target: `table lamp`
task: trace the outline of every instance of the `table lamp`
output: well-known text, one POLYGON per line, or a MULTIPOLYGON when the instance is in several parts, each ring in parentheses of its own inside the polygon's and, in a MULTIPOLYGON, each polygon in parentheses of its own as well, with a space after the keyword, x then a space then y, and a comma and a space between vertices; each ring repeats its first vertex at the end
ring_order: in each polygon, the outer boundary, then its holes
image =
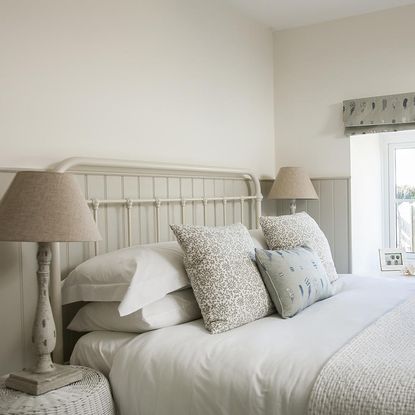
POLYGON ((290 200, 290 213, 295 215, 296 209, 296 199, 318 199, 318 196, 309 177, 303 168, 299 167, 281 167, 268 195, 268 199, 286 199, 290 200))
POLYGON ((11 374, 6 381, 6 386, 34 395, 38 395, 63 386, 81 379, 82 375, 81 370, 68 366, 54 364, 50 356, 56 345, 56 331, 49 298, 49 285, 50 265, 52 257, 50 244, 54 242, 93 241, 101 239, 99 232, 83 195, 74 177, 70 174, 46 171, 24 171, 17 174, 0 202, 0 241, 38 242, 38 269, 37 273, 38 283, 38 303, 33 327, 32 338, 37 358, 36 367, 11 374))

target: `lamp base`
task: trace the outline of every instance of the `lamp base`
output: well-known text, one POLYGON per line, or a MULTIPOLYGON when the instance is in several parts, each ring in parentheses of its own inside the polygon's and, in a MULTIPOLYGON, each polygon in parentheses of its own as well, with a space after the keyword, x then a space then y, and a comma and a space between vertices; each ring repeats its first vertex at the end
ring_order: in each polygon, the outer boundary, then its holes
POLYGON ((52 390, 57 389, 82 379, 82 372, 80 369, 66 365, 59 365, 55 364, 55 370, 50 372, 41 374, 32 372, 33 371, 24 369, 21 371, 10 374, 6 381, 6 386, 9 388, 24 392, 33 395, 40 395, 52 390))
POLYGON ((290 202, 290 214, 293 215, 296 213, 296 199, 292 199, 290 202))

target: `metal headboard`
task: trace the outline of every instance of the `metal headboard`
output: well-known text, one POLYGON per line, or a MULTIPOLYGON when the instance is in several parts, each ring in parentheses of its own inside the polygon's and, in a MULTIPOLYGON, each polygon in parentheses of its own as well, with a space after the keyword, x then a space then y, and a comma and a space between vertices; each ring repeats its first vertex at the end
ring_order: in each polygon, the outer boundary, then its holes
MULTIPOLYGON (((254 211, 254 219, 251 227, 258 227, 261 214, 261 207, 262 197, 259 179, 254 173, 241 170, 211 167, 192 166, 107 159, 89 158, 69 158, 52 167, 55 171, 86 175, 118 175, 136 177, 154 177, 193 178, 199 180, 217 179, 230 180, 244 180, 249 182, 249 194, 201 196, 187 195, 172 196, 132 197, 113 198, 107 197, 96 197, 90 198, 86 195, 94 217, 98 224, 100 210, 115 207, 124 209, 125 218, 126 236, 124 246, 130 246, 134 244, 133 209, 139 206, 153 207, 155 216, 151 218, 155 224, 155 242, 161 241, 161 214, 163 207, 175 205, 180 211, 180 223, 195 223, 186 214, 188 205, 201 205, 202 213, 202 224, 208 225, 208 209, 211 204, 222 206, 222 224, 227 224, 227 206, 231 203, 239 203, 239 217, 243 220, 247 209, 246 204, 250 202, 250 206, 254 211)), ((63 362, 63 344, 61 286, 62 267, 60 260, 60 247, 56 242, 53 246, 53 260, 50 286, 52 310, 55 318, 57 334, 57 341, 54 353, 54 362, 63 362)), ((94 243, 92 249, 88 250, 88 257, 100 254, 99 243, 94 243)), ((109 236, 104 233, 103 239, 109 236)), ((215 219, 213 224, 217 224, 215 219)))

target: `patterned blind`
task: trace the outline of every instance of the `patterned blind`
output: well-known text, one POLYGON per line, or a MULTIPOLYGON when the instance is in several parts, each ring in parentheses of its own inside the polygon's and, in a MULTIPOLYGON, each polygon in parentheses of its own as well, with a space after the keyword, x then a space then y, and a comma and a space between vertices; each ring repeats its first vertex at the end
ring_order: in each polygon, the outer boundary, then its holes
POLYGON ((392 95, 349 100, 343 102, 343 118, 345 126, 345 133, 347 136, 358 134, 389 132, 415 129, 415 93, 408 93, 404 94, 392 95))

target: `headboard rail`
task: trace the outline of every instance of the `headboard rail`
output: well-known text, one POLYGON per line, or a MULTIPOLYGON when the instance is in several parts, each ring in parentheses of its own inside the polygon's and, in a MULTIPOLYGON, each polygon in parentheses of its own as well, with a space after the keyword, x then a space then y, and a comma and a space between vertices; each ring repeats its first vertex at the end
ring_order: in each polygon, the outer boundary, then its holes
POLYGON ((51 302, 57 328, 57 342, 54 354, 55 362, 63 362, 63 334, 61 294, 61 277, 80 263, 92 256, 138 243, 158 242, 171 239, 172 235, 169 228, 169 223, 180 223, 206 225, 224 225, 237 222, 245 223, 249 227, 258 227, 262 197, 259 179, 254 173, 241 170, 200 166, 191 166, 107 159, 85 158, 69 158, 52 167, 56 171, 73 173, 77 178, 103 237, 103 241, 92 243, 53 244, 54 259, 50 284, 51 302))
MULTIPOLYGON (((160 228, 160 211, 162 204, 180 204, 181 208, 181 221, 183 224, 187 223, 186 216, 186 203, 202 202, 203 208, 203 225, 207 225, 208 219, 208 211, 207 207, 209 202, 221 202, 223 207, 223 225, 227 225, 226 213, 227 203, 233 201, 240 201, 240 217, 243 218, 245 213, 244 208, 245 201, 251 201, 256 199, 256 196, 228 196, 226 197, 199 197, 165 198, 135 199, 116 199, 112 200, 108 199, 101 200, 97 199, 88 200, 87 203, 91 206, 94 218, 98 225, 98 214, 99 208, 103 206, 120 205, 126 209, 127 213, 127 246, 130 247, 133 245, 132 230, 132 211, 133 207, 138 205, 153 204, 156 211, 155 221, 156 231, 156 242, 161 241, 160 228)), ((94 246, 95 255, 99 255, 99 243, 95 241, 94 246)))

